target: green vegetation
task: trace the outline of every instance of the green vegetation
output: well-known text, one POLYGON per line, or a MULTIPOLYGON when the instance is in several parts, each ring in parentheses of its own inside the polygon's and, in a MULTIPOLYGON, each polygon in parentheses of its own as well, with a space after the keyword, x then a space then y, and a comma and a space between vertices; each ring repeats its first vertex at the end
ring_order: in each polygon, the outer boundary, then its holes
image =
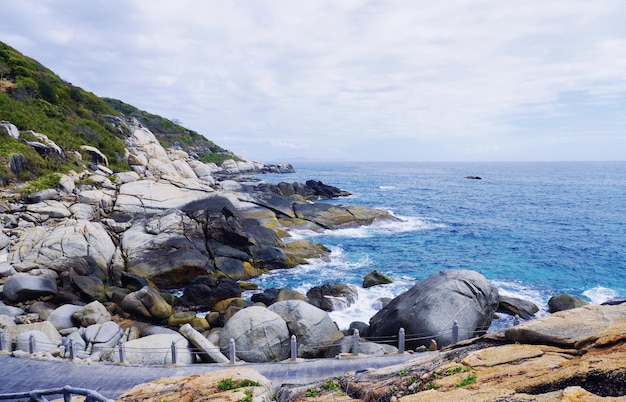
POLYGON ((177 123, 157 115, 152 114, 125 103, 119 100, 108 98, 102 98, 107 104, 120 113, 126 116, 133 117, 140 121, 144 126, 154 133, 157 138, 162 145, 167 148, 176 146, 190 153, 197 153, 198 159, 205 163, 215 163, 219 166, 225 160, 229 159, 240 160, 235 154, 217 145, 193 130, 189 130, 177 123))
POLYGON ((7 121, 16 126, 20 132, 20 138, 16 140, 0 129, 0 185, 37 179, 52 173, 65 173, 81 163, 88 161, 88 155, 81 151, 81 146, 88 145, 98 148, 108 159, 110 169, 117 171, 130 170, 125 158, 124 132, 115 123, 115 116, 129 116, 137 118, 141 123, 152 131, 164 147, 178 146, 189 153, 202 159, 220 164, 226 159, 238 159, 236 155, 218 146, 201 135, 169 120, 146 112, 114 99, 101 98, 62 79, 47 68, 4 43, 0 41, 0 121, 7 121), (44 134, 64 151, 64 155, 39 154, 24 141, 40 141, 29 130, 44 134), (21 169, 10 169, 15 166, 18 161, 21 169))
POLYGON ((475 383, 477 379, 477 377, 472 375, 467 375, 462 381, 454 385, 458 388, 466 386, 475 383))
POLYGON ((254 394, 253 393, 250 389, 245 389, 244 392, 245 396, 239 401, 242 402, 252 402, 253 400, 252 398, 254 394))
POLYGON ((217 385, 218 389, 221 391, 233 390, 246 387, 255 386, 260 386, 259 382, 248 379, 243 380, 236 384, 231 378, 227 378, 219 381, 217 385))
POLYGON ((405 376, 409 374, 410 374, 410 370, 408 369, 402 369, 398 371, 398 376, 405 376))
POLYGON ((318 395, 319 391, 319 389, 315 387, 308 389, 305 394, 306 397, 315 397, 318 395))
POLYGON ((325 383, 320 387, 325 390, 332 391, 337 390, 339 387, 335 382, 333 379, 330 378, 325 381, 325 383))

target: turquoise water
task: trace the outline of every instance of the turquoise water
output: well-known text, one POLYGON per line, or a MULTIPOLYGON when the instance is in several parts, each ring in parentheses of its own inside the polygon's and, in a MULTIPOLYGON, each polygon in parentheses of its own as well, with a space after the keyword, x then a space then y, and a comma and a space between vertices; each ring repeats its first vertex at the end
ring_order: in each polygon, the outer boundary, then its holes
MULTIPOLYGON (((378 297, 395 297, 418 281, 443 269, 471 269, 479 272, 497 285, 501 293, 531 300, 541 308, 539 315, 546 314, 548 298, 559 293, 573 293, 593 303, 601 303, 609 299, 626 297, 626 162, 530 162, 525 163, 301 163, 294 166, 298 173, 258 176, 266 182, 319 180, 352 192, 354 196, 330 201, 334 203, 362 205, 388 210, 404 221, 399 223, 319 233, 293 232, 294 238, 305 238, 321 242, 333 250, 331 262, 314 261, 308 265, 263 275, 258 281, 262 287, 290 287, 305 292, 311 287, 330 281, 340 281, 360 286, 365 273, 377 269, 395 279, 393 284, 359 291, 359 302, 347 309, 331 314, 342 328, 356 320, 367 322, 376 311, 378 297), (464 176, 480 176, 482 180, 467 180, 464 176)), ((494 326, 509 325, 504 318, 494 326)))

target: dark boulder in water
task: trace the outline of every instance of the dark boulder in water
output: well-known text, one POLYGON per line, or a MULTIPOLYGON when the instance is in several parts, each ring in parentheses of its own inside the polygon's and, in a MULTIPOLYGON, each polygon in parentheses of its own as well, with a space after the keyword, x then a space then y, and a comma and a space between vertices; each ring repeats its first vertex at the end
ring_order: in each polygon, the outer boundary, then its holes
POLYGON ((554 296, 548 301, 548 305, 550 313, 567 310, 584 306, 590 304, 578 296, 567 294, 559 294, 561 295, 554 296))
POLYGON ((458 324, 458 339, 463 340, 484 334, 489 327, 498 305, 498 290, 483 276, 475 271, 463 270, 450 270, 437 273, 419 282, 406 292, 397 297, 370 319, 370 328, 367 337, 390 337, 398 335, 400 328, 404 328, 406 335, 408 348, 415 348, 421 345, 428 346, 433 339, 440 348, 453 343, 452 327, 455 320, 458 324))
POLYGON ((517 315, 521 318, 526 320, 532 318, 539 310, 538 306, 533 303, 529 301, 517 298, 506 296, 499 296, 499 303, 498 307, 497 312, 512 315, 517 315))

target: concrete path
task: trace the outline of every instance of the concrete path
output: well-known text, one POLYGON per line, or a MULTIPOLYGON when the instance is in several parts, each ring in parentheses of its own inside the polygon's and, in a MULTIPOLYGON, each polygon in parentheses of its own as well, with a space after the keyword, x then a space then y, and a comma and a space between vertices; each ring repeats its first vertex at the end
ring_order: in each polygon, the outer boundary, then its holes
MULTIPOLYGON (((106 363, 72 363, 68 361, 54 361, 35 358, 17 358, 0 352, 0 394, 21 392, 62 387, 66 385, 94 390, 106 397, 114 399, 134 386, 157 378, 166 377, 184 376, 233 367, 229 364, 198 364, 168 367, 125 366, 106 363)), ((347 372, 394 365, 410 359, 416 355, 399 355, 376 356, 357 358, 304 360, 296 362, 268 363, 241 363, 248 367, 254 368, 270 380, 275 387, 285 384, 305 384, 331 377, 343 375, 347 372)))

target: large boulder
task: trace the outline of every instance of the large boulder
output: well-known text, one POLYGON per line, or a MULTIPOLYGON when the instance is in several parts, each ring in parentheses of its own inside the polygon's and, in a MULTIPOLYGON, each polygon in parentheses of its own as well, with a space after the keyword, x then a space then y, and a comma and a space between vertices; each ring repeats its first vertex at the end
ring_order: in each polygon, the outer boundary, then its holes
POLYGON ((381 210, 358 206, 346 206, 318 203, 298 203, 293 205, 295 213, 298 218, 315 223, 322 229, 333 229, 349 227, 355 227, 370 224, 377 220, 386 220, 397 221, 398 219, 390 214, 381 210))
POLYGON ((112 348, 117 345, 122 337, 124 332, 117 323, 110 321, 99 324, 94 324, 84 329, 83 336, 86 342, 90 343, 93 347, 93 352, 104 348, 112 348))
POLYGON ((47 319, 56 329, 60 331, 66 329, 76 327, 79 325, 79 322, 74 319, 73 314, 82 308, 76 305, 66 304, 58 307, 49 314, 47 319))
POLYGON ((145 220, 136 220, 130 228, 124 232, 121 238, 121 247, 126 264, 127 271, 132 274, 152 280, 157 286, 173 286, 180 285, 199 275, 206 274, 210 257, 205 245, 204 230, 199 224, 180 210, 173 210, 161 215, 157 215, 145 220))
POLYGON ((509 341, 530 344, 553 345, 568 349, 583 349, 591 345, 600 346, 604 343, 611 344, 624 337, 626 330, 626 304, 612 306, 605 306, 589 305, 574 309, 570 309, 549 315, 539 320, 533 320, 510 328, 504 331, 505 336, 509 341))
POLYGON ((585 306, 589 304, 588 302, 577 296, 569 294, 559 294, 561 295, 554 296, 549 299, 548 304, 549 309, 550 313, 572 309, 585 306))
POLYGON ((108 268, 116 248, 111 238, 102 224, 85 220, 65 219, 56 224, 35 227, 23 233, 9 255, 9 261, 29 262, 43 267, 47 267, 55 264, 59 265, 64 261, 77 257, 84 257, 89 256, 97 267, 104 273, 108 272, 108 268))
MULTIPOLYGON (((123 344, 124 356, 124 362, 133 365, 165 365, 173 363, 172 354, 172 344, 175 344, 176 354, 176 363, 181 364, 190 364, 195 362, 195 358, 187 340, 179 334, 174 333, 172 334, 159 334, 151 335, 129 341, 123 344)), ((102 349, 101 359, 118 363, 120 360, 117 348, 102 349)))
POLYGON ((235 342, 237 358, 248 362, 262 362, 281 361, 287 359, 290 355, 290 335, 286 322, 277 314, 263 307, 257 306, 252 306, 237 312, 227 321, 220 335, 220 349, 227 354, 231 337, 235 342))
POLYGON ((531 319, 539 310, 538 306, 531 302, 526 300, 513 297, 500 295, 499 298, 499 304, 497 312, 512 315, 516 315, 523 319, 531 319))
POLYGON ((230 368, 222 368, 221 370, 179 377, 168 376, 167 378, 161 378, 142 384, 137 385, 115 399, 120 402, 150 401, 216 401, 225 402, 248 401, 268 401, 275 400, 275 396, 273 384, 255 370, 248 367, 239 366, 230 368), (222 385, 225 379, 231 380, 235 389, 224 389, 222 385))
POLYGON ((268 309, 277 314, 286 322, 290 334, 296 336, 298 344, 298 356, 306 358, 315 358, 324 356, 329 347, 343 337, 343 333, 339 331, 336 325, 329 316, 328 313, 302 300, 291 300, 274 303, 268 309))
POLYGON ((401 327, 405 329, 408 348, 414 348, 421 345, 428 346, 433 338, 439 347, 448 345, 453 343, 452 329, 454 320, 458 323, 458 330, 459 341, 484 334, 489 327, 498 306, 498 290, 483 276, 475 271, 463 270, 449 270, 437 273, 419 282, 406 292, 397 297, 370 319, 369 337, 385 337, 397 336, 401 327))
POLYGON ((40 276, 22 276, 12 275, 4 285, 3 290, 4 296, 9 300, 13 302, 18 302, 37 299, 37 298, 46 296, 55 295, 57 292, 57 286, 55 281, 49 278, 40 276))
MULTIPOLYGON (((214 191, 209 186, 197 186, 194 188, 187 188, 170 183, 164 182, 156 182, 152 180, 138 180, 123 184, 120 188, 114 209, 117 212, 138 214, 154 214, 163 212, 172 209, 178 209, 191 202, 206 198, 214 191)), ((162 168, 168 165, 161 165, 162 168)))
POLYGON ((82 307, 76 311, 72 315, 73 319, 80 323, 80 326, 85 327, 95 324, 103 323, 111 320, 111 315, 104 305, 98 301, 94 301, 82 307))

